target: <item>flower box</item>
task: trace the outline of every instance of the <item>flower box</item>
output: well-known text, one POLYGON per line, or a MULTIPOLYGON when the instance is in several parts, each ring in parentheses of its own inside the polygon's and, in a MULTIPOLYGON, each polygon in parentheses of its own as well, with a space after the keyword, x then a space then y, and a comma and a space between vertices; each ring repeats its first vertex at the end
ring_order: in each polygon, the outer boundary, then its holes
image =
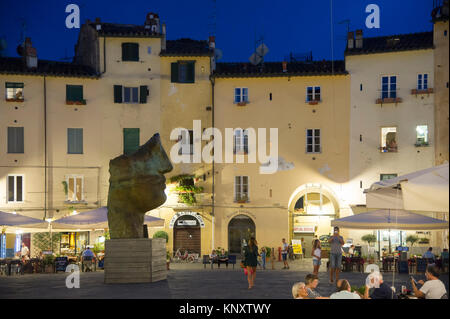
POLYGON ((246 106, 247 104, 247 102, 243 101, 245 102, 238 102, 237 105, 240 106, 246 106))
POLYGON ((308 104, 311 105, 316 105, 320 102, 318 100, 314 100, 312 101, 308 101, 308 104))
POLYGON ((84 100, 74 101, 66 101, 66 105, 86 105, 86 100, 82 99, 84 100))
POLYGON ((429 143, 427 142, 416 142, 415 145, 415 147, 424 147, 429 146, 429 143))
POLYGON ((6 102, 22 102, 25 100, 22 98, 6 98, 6 102))
POLYGON ((426 89, 421 89, 423 90, 416 89, 412 89, 411 92, 412 95, 429 94, 434 92, 433 88, 430 88, 426 89))
POLYGON ((396 98, 379 98, 376 100, 376 104, 382 104, 397 103, 401 103, 402 101, 402 99, 398 97, 396 98))

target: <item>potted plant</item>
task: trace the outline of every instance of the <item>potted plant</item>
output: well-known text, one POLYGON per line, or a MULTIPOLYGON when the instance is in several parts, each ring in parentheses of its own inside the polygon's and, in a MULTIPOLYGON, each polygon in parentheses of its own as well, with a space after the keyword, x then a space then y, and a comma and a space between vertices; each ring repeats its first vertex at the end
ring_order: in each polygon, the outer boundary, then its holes
MULTIPOLYGON (((367 242, 370 249, 370 245, 371 247, 373 242, 374 244, 377 240, 377 237, 375 235, 371 234, 367 234, 361 237, 361 239, 365 242, 367 242)), ((369 253, 369 260, 367 261, 371 264, 374 263, 374 256, 369 253)))
POLYGON ((237 105, 240 106, 246 106, 247 102, 245 101, 240 101, 242 102, 238 102, 237 105))
POLYGON ((410 235, 406 237, 406 242, 409 243, 410 243, 411 251, 413 246, 416 242, 420 241, 419 240, 419 237, 414 235, 410 235))
MULTIPOLYGON (((153 238, 164 238, 167 244, 169 237, 169 236, 167 232, 160 230, 162 231, 156 231, 152 237, 153 238)), ((168 249, 166 252, 166 265, 168 271, 170 267, 170 264, 171 258, 170 253, 168 249)))
POLYGON ((44 269, 45 273, 53 273, 54 271, 54 263, 55 257, 52 255, 45 255, 44 259, 43 260, 44 269))
POLYGON ((248 199, 247 194, 241 194, 236 200, 237 203, 247 203, 248 201, 248 199))
POLYGON ((424 237, 419 239, 419 244, 429 244, 430 242, 431 241, 427 238, 424 237))

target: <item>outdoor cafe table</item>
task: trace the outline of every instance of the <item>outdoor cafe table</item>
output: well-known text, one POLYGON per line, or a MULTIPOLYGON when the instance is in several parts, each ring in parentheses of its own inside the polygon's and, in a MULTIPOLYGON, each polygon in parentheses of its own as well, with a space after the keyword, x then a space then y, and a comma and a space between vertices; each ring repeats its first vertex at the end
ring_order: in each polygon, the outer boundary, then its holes
POLYGON ((361 272, 363 268, 364 263, 364 259, 360 257, 353 256, 351 257, 344 256, 342 257, 343 265, 343 271, 350 272, 348 271, 352 271, 354 266, 356 265, 357 267, 357 271, 361 272))

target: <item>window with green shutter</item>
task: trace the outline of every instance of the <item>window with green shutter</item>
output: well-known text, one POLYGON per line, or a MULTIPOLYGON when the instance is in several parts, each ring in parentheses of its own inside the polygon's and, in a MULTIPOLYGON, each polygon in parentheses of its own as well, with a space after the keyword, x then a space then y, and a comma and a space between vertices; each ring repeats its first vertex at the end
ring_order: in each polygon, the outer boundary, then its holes
POLYGON ((122 61, 139 61, 139 44, 137 43, 122 43, 122 61))
POLYGON ((134 153, 139 147, 139 137, 140 129, 138 128, 125 128, 123 129, 124 141, 124 154, 128 155, 134 153))
POLYGON ((7 130, 7 135, 8 145, 7 147, 8 153, 24 153, 24 127, 8 127, 7 130))
POLYGON ((81 128, 68 128, 67 130, 68 142, 68 154, 83 154, 83 129, 81 128))
POLYGON ((66 101, 69 102, 83 102, 83 86, 81 85, 66 85, 66 101))
POLYGON ((171 82, 182 83, 195 83, 195 61, 179 61, 176 63, 171 63, 171 82))

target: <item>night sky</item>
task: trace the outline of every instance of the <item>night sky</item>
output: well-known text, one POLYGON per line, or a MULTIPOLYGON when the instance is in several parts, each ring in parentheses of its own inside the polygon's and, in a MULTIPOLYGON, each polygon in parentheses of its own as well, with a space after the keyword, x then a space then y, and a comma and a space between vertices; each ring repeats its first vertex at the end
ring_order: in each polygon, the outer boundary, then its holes
MULTIPOLYGON (((111 22, 144 25, 146 12, 156 12, 167 25, 167 39, 175 39, 186 37, 197 39, 207 39, 210 33, 214 31, 212 15, 214 11, 214 0, 162 0, 158 1, 142 0, 115 1, 111 0, 73 0, 69 1, 55 0, 30 0, 12 1, 0 0, 0 36, 7 40, 6 56, 17 56, 16 49, 21 37, 23 20, 25 23, 25 36, 31 37, 40 59, 63 61, 65 57, 73 57, 75 44, 77 40, 79 29, 66 29, 65 24, 66 15, 65 9, 68 4, 76 4, 80 7, 81 23, 100 17, 102 22, 111 22)), ((265 61, 280 61, 291 52, 296 53, 304 53, 312 51, 314 59, 331 59, 331 41, 330 0, 257 0, 216 0, 216 16, 215 23, 216 47, 222 49, 223 53, 222 61, 247 61, 254 49, 255 37, 263 38, 270 51, 266 57, 265 61)), ((376 36, 427 31, 432 31, 431 14, 433 0, 333 0, 334 59, 343 59, 343 51, 345 46, 347 25, 338 23, 346 19, 350 20, 350 30, 363 29, 364 36, 376 36), (368 29, 365 25, 365 20, 368 14, 364 10, 368 4, 377 4, 380 8, 380 29, 368 29)))

